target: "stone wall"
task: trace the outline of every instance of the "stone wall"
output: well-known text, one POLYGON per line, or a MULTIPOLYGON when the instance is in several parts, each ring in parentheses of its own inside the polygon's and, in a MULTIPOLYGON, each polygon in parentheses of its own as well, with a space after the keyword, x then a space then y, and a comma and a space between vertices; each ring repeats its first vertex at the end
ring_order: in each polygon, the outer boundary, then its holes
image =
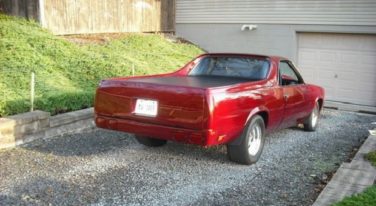
POLYGON ((0 148, 8 148, 23 144, 40 138, 47 138, 70 133, 78 132, 84 130, 92 129, 96 126, 93 121, 93 108, 86 109, 54 116, 50 116, 50 113, 41 111, 35 111, 2 118, 0 118, 0 148))

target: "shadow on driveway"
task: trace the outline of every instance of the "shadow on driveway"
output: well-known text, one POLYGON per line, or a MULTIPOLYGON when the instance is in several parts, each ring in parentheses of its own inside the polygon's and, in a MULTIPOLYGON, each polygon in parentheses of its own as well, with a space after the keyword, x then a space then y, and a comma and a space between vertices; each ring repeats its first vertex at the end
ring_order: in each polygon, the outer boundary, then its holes
POLYGON ((22 146, 22 148, 59 156, 88 156, 114 151, 121 149, 130 150, 136 149, 140 152, 150 153, 150 156, 156 156, 163 154, 164 158, 178 158, 182 156, 193 160, 206 160, 215 161, 221 163, 233 163, 228 160, 225 146, 218 146, 205 148, 205 147, 193 145, 171 142, 170 141, 165 145, 161 147, 149 147, 139 144, 136 140, 133 135, 126 133, 99 129, 93 131, 67 135, 41 140, 37 140, 29 144, 22 146))
POLYGON ((22 146, 22 148, 30 150, 34 150, 39 151, 45 153, 51 153, 55 155, 62 156, 84 156, 107 152, 112 149, 127 146, 131 143, 132 138, 129 134, 116 132, 106 131, 102 132, 98 132, 98 130, 94 130, 94 131, 79 133, 68 135, 60 136, 52 138, 40 140, 37 140, 29 144, 22 146))

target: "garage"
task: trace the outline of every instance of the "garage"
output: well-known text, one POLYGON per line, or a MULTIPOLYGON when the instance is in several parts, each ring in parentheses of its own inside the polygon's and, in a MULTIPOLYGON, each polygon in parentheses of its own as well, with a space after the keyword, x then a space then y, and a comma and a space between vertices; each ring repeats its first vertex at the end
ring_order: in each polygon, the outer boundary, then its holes
POLYGON ((298 62, 299 68, 307 83, 312 83, 320 85, 324 87, 326 91, 327 100, 330 101, 376 107, 376 35, 354 34, 319 33, 297 33, 298 43, 298 62))

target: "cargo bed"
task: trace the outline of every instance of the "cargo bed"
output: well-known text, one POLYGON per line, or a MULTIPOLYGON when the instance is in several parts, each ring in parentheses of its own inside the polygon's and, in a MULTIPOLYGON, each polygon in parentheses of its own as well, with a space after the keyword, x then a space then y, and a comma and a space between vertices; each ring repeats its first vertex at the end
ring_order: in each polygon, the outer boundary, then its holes
POLYGON ((203 88, 218 87, 231 85, 245 82, 249 82, 253 80, 242 78, 227 77, 213 76, 168 76, 166 77, 151 77, 153 78, 148 77, 142 78, 128 79, 125 81, 130 82, 146 83, 162 85, 179 86, 199 88, 203 88))

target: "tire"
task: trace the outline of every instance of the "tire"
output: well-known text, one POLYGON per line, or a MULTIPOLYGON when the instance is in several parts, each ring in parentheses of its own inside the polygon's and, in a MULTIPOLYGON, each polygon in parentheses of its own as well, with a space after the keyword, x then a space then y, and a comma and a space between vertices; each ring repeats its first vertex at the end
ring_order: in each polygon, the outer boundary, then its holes
POLYGON ((304 130, 307 131, 315 131, 317 129, 318 125, 318 123, 320 115, 320 107, 318 101, 317 103, 316 101, 315 106, 308 118, 305 120, 304 125, 304 130))
POLYGON ((265 141, 265 125, 264 121, 262 117, 256 114, 249 122, 247 126, 244 130, 240 138, 240 144, 227 144, 227 153, 230 160, 241 164, 250 165, 256 163, 259 159, 263 149, 265 141))
POLYGON ((152 138, 144 136, 135 135, 136 140, 141 144, 146 145, 144 146, 155 147, 159 147, 165 145, 167 142, 167 140, 164 140, 152 138))

